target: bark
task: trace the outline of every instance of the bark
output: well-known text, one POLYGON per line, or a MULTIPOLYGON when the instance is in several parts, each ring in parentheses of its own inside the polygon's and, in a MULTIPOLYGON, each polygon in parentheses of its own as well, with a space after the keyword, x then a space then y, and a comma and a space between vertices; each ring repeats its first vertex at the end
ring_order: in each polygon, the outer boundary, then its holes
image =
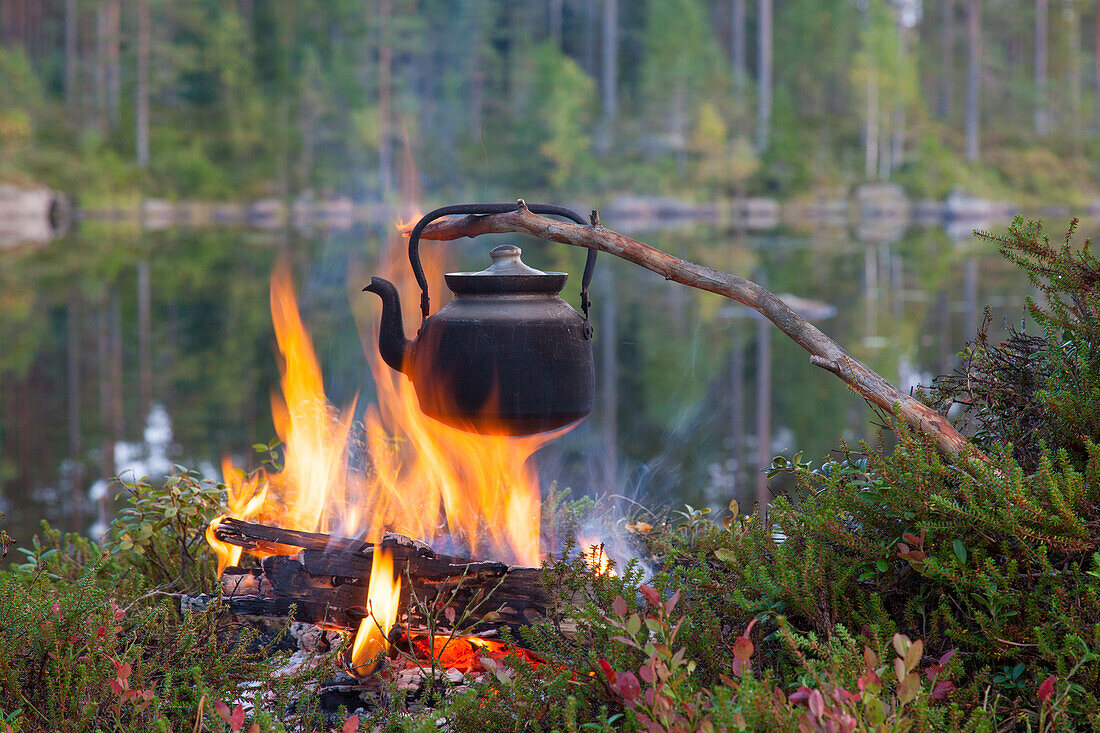
POLYGON ((380 37, 378 64, 379 126, 379 162, 380 186, 385 197, 392 188, 393 150, 390 126, 391 110, 391 85, 393 49, 390 43, 390 22, 392 14, 392 0, 382 0, 379 6, 379 16, 378 20, 380 37))
POLYGON ((618 27, 618 15, 617 0, 604 0, 604 8, 602 28, 603 32, 602 64, 601 69, 603 112, 604 122, 609 125, 617 118, 617 91, 618 27))
POLYGON ((69 114, 73 115, 77 109, 78 27, 78 19, 77 0, 65 0, 64 23, 65 63, 65 86, 66 104, 69 114))
POLYGON ((746 24, 745 0, 731 0, 731 29, 730 42, 731 64, 735 97, 739 98, 744 89, 746 74, 745 52, 746 46, 745 40, 746 24))
POLYGON ((940 119, 946 119, 950 117, 952 110, 952 84, 954 68, 955 24, 955 0, 943 0, 943 10, 941 32, 942 61, 937 109, 940 119))
POLYGON ((105 6, 106 21, 106 48, 105 71, 107 114, 110 126, 113 127, 118 124, 120 113, 121 72, 121 0, 108 0, 105 6))
POLYGON ((1100 5, 1099 3, 1094 14, 1094 18, 1093 85, 1094 108, 1093 115, 1093 127, 1094 131, 1100 131, 1100 5))
POLYGON ((67 357, 66 361, 67 373, 68 451, 72 469, 66 478, 69 483, 70 502, 69 527, 71 531, 82 531, 84 527, 84 502, 81 454, 83 450, 81 424, 81 326, 82 316, 79 298, 74 293, 69 300, 67 312, 67 326, 66 341, 67 357))
POLYGON ((549 0, 549 36, 554 45, 560 50, 562 49, 563 33, 563 0, 549 0))
MULTIPOLYGON (((230 569, 221 577, 230 610, 240 614, 288 616, 291 604, 297 604, 297 620, 317 622, 322 621, 354 629, 365 614, 366 587, 370 577, 375 546, 369 542, 267 526, 225 518, 214 531, 219 540, 250 549, 273 549, 281 553, 261 559, 261 572, 230 569)), ((426 625, 411 601, 414 594, 419 602, 448 597, 455 591, 452 604, 459 619, 466 610, 475 631, 508 626, 518 638, 519 628, 544 618, 552 604, 549 590, 541 583, 542 570, 438 554, 426 545, 399 535, 387 534, 380 545, 393 557, 394 572, 402 577, 400 609, 409 616, 400 625, 414 633, 426 625), (490 599, 477 607, 479 595, 490 599)))
POLYGON ((1063 15, 1068 26, 1067 30, 1069 55, 1067 73, 1067 85, 1069 89, 1069 96, 1070 136, 1073 146, 1073 153, 1078 156, 1081 152, 1082 135, 1081 130, 1081 112, 1082 88, 1080 22, 1080 7, 1071 0, 1066 0, 1063 15))
POLYGON ((969 57, 968 63, 965 113, 966 158, 972 162, 979 160, 979 113, 981 45, 979 0, 968 0, 967 32, 969 57))
POLYGON ((148 259, 143 259, 138 263, 137 276, 139 371, 141 413, 143 417, 147 417, 150 411, 153 397, 153 386, 151 344, 151 287, 150 264, 148 259))
POLYGON ((1035 131, 1038 136, 1045 137, 1049 134, 1049 118, 1047 104, 1048 24, 1048 0, 1036 0, 1035 44, 1034 77, 1036 100, 1034 114, 1035 131))
POLYGON ((942 415, 897 388, 849 354, 844 349, 784 303, 779 297, 750 280, 681 259, 599 225, 597 212, 593 212, 594 224, 587 227, 533 215, 521 201, 516 211, 500 214, 445 218, 434 222, 425 228, 421 238, 433 240, 449 240, 492 233, 522 233, 543 239, 605 252, 642 266, 675 282, 724 296, 748 306, 767 318, 796 343, 810 353, 811 363, 835 374, 858 394, 887 413, 895 414, 915 430, 934 439, 942 452, 952 458, 972 452, 983 457, 942 415))
POLYGON ((603 416, 602 430, 604 489, 606 493, 616 493, 618 486, 618 303, 616 295, 614 269, 604 268, 597 282, 605 289, 606 294, 599 303, 599 321, 602 328, 597 340, 600 351, 600 373, 601 409, 603 416))
POLYGON ((769 140, 772 102, 773 61, 772 54, 773 33, 772 28, 772 0, 760 0, 759 5, 758 34, 758 98, 756 144, 757 152, 762 153, 767 149, 769 140))
POLYGON ((150 155, 149 75, 150 63, 150 42, 151 26, 149 0, 137 0, 137 62, 135 123, 136 159, 138 166, 148 167, 150 155))

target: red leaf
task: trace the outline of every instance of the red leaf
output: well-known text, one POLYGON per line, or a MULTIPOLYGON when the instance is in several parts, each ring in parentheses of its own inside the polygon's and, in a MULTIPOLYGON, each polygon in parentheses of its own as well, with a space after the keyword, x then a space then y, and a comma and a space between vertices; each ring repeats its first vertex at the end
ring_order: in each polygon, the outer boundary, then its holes
POLYGON ((792 705, 807 705, 810 696, 811 690, 804 686, 800 686, 798 690, 790 695, 787 702, 792 705))
POLYGON ((813 716, 820 720, 824 713, 825 707, 823 696, 819 690, 815 689, 809 694, 808 707, 813 716))
POLYGON ((605 659, 598 659, 598 663, 607 678, 609 683, 614 684, 616 680, 617 674, 605 659))
POLYGON ((214 706, 215 710, 219 717, 221 717, 224 722, 229 723, 230 719, 230 711, 228 705, 220 701, 215 701, 214 706))
POLYGON ((953 648, 940 657, 938 663, 941 667, 945 667, 954 655, 957 650, 953 648))
POLYGON ((127 680, 131 673, 131 665, 128 663, 124 663, 121 665, 116 665, 117 670, 119 679, 123 681, 127 680))
POLYGON ((626 700, 631 701, 638 697, 641 692, 640 685, 636 677, 631 672, 624 672, 618 675, 618 679, 617 690, 626 700))
POLYGON ((242 703, 238 703, 231 715, 229 723, 233 732, 236 733, 242 728, 245 720, 245 714, 242 703))
POLYGON ((661 606, 661 599, 659 594, 656 589, 648 585, 643 585, 638 589, 649 603, 655 606, 661 606))
POLYGON ((914 535, 910 533, 903 533, 903 539, 911 545, 919 546, 922 542, 922 540, 914 535))
POLYGON ((936 683, 931 693, 932 700, 941 700, 946 699, 949 694, 954 691, 955 685, 950 681, 943 681, 936 683))
POLYGON ((680 599, 680 591, 681 590, 677 589, 664 604, 664 609, 666 613, 671 613, 679 601, 680 599))
POLYGON ((643 680, 648 684, 653 684, 656 680, 656 676, 652 667, 648 665, 639 668, 639 674, 643 680))
POLYGON ((106 634, 106 627, 102 625, 96 628, 95 635, 96 637, 101 639, 105 638, 106 634))
POLYGON ((347 719, 342 728, 342 733, 355 733, 358 731, 359 723, 359 717, 357 716, 352 716, 347 719))
POLYGON ((121 696, 125 690, 117 678, 110 681, 110 688, 114 694, 121 696))
POLYGON ((1037 696, 1042 703, 1049 701, 1053 694, 1054 690, 1054 681, 1057 676, 1052 674, 1045 679, 1038 689, 1037 696))
POLYGON ((733 653, 735 657, 743 663, 747 663, 752 657, 754 650, 754 646, 750 639, 744 636, 740 636, 733 644, 733 653))
POLYGON ((625 601, 621 595, 617 595, 612 604, 612 609, 615 615, 620 618, 625 617, 627 612, 627 606, 625 601))
POLYGON ((738 678, 742 678, 745 666, 745 662, 737 658, 734 658, 731 665, 733 674, 738 678))

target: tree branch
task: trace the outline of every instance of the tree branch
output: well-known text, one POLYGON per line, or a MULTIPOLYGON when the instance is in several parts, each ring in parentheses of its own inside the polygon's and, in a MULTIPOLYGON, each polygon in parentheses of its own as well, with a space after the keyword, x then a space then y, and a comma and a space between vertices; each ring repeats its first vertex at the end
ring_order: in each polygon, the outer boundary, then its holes
POLYGON ((599 225, 598 212, 592 212, 592 225, 584 226, 534 215, 521 199, 515 212, 446 218, 430 223, 421 234, 422 239, 448 240, 485 234, 515 232, 574 246, 598 250, 627 260, 659 274, 672 281, 721 295, 746 305, 767 318, 796 343, 811 354, 811 363, 835 374, 860 395, 889 414, 898 415, 915 430, 933 438, 941 452, 953 459, 969 453, 985 460, 983 455, 939 413, 897 388, 851 355, 771 292, 750 280, 681 259, 599 225))

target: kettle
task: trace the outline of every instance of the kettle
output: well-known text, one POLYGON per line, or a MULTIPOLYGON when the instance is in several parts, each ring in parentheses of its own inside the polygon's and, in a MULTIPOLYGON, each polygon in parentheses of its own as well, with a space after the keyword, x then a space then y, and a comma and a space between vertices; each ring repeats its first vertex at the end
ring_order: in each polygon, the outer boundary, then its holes
MULTIPOLYGON (((427 283, 419 257, 419 239, 425 227, 433 220, 451 214, 491 214, 515 211, 518 204, 474 204, 442 207, 424 216, 410 233, 409 260, 421 291, 422 323, 415 341, 405 338, 398 292, 391 282, 375 276, 364 290, 377 294, 383 301, 378 343, 381 356, 390 367, 410 377, 422 412, 443 423, 470 432, 497 435, 526 435, 560 428, 590 414, 594 397, 594 366, 587 290, 592 278, 597 251, 589 250, 582 280, 581 298, 582 316, 557 295, 567 282, 567 272, 543 272, 523 264, 519 247, 505 243, 491 251, 492 266, 479 272, 445 273, 446 284, 456 297, 431 316, 427 283)), ((527 205, 532 213, 562 216, 584 225, 589 223, 573 210, 554 205, 527 205)))

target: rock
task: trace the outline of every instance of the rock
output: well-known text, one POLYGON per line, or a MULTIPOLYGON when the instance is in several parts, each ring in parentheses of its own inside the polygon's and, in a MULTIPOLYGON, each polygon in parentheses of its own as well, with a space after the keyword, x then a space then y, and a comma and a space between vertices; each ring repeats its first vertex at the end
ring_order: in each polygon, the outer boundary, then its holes
POLYGON ((0 248, 15 246, 21 244, 38 244, 48 242, 66 232, 71 222, 71 209, 65 196, 45 187, 24 188, 8 184, 0 184, 0 248))

